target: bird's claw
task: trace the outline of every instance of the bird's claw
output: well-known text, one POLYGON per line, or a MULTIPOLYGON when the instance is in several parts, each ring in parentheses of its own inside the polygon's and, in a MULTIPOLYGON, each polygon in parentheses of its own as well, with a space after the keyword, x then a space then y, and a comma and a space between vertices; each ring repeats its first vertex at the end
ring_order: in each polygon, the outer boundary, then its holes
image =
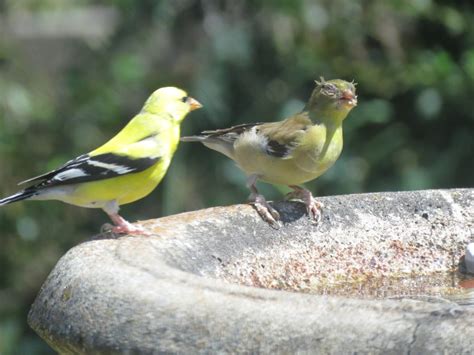
POLYGON ((289 186, 295 190, 286 195, 286 199, 301 199, 304 203, 306 207, 307 213, 312 223, 316 225, 321 221, 322 217, 322 210, 324 206, 321 202, 317 201, 312 195, 311 191, 305 189, 298 186, 289 186))
POLYGON ((256 194, 258 195, 251 195, 250 200, 256 210, 263 220, 270 224, 273 228, 280 228, 280 216, 279 212, 270 205, 266 200, 263 195, 256 194))
POLYGON ((321 221, 322 217, 322 209, 324 205, 316 200, 311 195, 311 200, 309 203, 305 203, 308 215, 311 220, 312 223, 316 225, 321 221))

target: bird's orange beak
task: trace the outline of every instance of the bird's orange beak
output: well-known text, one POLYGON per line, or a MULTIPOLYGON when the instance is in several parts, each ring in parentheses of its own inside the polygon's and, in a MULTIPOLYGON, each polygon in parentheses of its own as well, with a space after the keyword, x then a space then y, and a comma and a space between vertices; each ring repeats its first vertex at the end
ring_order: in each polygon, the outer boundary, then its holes
POLYGON ((195 99, 191 97, 188 97, 186 101, 190 106, 190 110, 192 111, 198 109, 202 107, 202 104, 195 99))

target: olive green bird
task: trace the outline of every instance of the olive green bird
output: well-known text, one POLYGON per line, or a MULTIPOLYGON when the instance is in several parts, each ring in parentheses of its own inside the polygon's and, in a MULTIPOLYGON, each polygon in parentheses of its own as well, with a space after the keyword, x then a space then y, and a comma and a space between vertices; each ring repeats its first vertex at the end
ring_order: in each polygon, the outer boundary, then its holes
POLYGON ((308 189, 298 186, 320 176, 333 165, 341 153, 343 145, 343 135, 342 124, 348 114, 357 104, 355 84, 339 79, 325 81, 322 77, 316 84, 309 100, 302 111, 280 122, 243 124, 229 128, 202 132, 200 135, 180 138, 186 142, 200 142, 209 148, 218 151, 233 160, 248 176, 247 185, 251 191, 249 199, 263 219, 273 224, 278 224, 279 214, 256 189, 257 180, 269 183, 287 185, 294 190, 288 197, 302 200, 305 203, 309 217, 317 223, 320 219, 322 205, 316 201, 308 189))

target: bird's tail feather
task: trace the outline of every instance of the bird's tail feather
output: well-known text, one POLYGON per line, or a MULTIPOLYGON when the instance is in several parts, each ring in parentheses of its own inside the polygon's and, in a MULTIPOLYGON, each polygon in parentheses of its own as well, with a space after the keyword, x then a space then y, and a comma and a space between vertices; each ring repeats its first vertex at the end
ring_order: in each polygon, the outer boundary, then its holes
POLYGON ((180 140, 184 142, 201 142, 205 141, 208 137, 209 136, 184 136, 186 137, 181 137, 180 140))
POLYGON ((181 137, 180 140, 186 142, 199 142, 203 144, 207 147, 211 149, 215 150, 225 155, 231 159, 234 159, 233 154, 233 141, 227 141, 219 137, 214 137, 207 135, 201 135, 199 136, 193 136, 181 137))
POLYGON ((27 199, 32 197, 34 196, 39 192, 35 189, 25 189, 15 194, 0 200, 0 206, 19 201, 27 199))

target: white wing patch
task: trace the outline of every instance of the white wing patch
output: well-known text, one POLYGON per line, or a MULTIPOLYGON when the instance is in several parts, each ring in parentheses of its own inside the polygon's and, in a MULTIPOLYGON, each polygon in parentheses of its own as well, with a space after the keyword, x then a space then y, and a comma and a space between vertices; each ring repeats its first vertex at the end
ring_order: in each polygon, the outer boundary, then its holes
POLYGON ((63 181, 64 181, 80 177, 86 176, 88 175, 84 170, 77 168, 72 168, 59 173, 54 176, 54 180, 63 181))
POLYGON ((91 160, 85 161, 88 162, 86 163, 95 167, 101 168, 112 171, 119 175, 122 175, 130 172, 134 170, 134 169, 127 166, 119 165, 110 163, 106 163, 90 159, 91 160))

